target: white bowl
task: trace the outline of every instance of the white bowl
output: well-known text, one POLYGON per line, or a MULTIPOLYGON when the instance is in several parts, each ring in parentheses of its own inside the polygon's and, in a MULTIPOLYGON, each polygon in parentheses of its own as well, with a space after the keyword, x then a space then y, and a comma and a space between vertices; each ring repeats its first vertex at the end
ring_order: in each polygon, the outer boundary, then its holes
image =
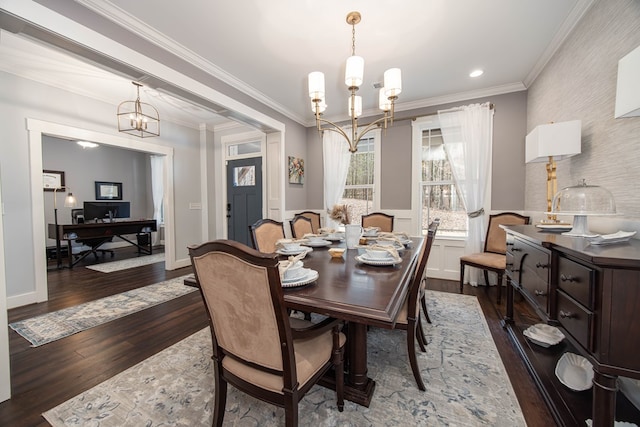
POLYGON ((379 260, 385 259, 390 257, 390 253, 388 251, 384 250, 366 249, 366 253, 369 258, 372 259, 381 259, 379 260))
POLYGON ((285 250, 290 251, 300 250, 301 248, 301 247, 300 243, 284 243, 283 246, 285 250))
POLYGON ((306 238, 312 243, 320 243, 324 241, 324 238, 321 236, 310 236, 306 238))
POLYGON ((558 361, 555 370, 555 374, 562 384, 575 391, 583 391, 592 387, 592 381, 594 376, 593 367, 587 359, 574 353, 566 352, 562 356, 558 361))
POLYGON ((301 277, 304 273, 303 263, 301 261, 297 261, 295 264, 284 271, 283 280, 288 281, 295 280, 301 277))
POLYGON ((563 333, 557 328, 553 326, 541 323, 531 326, 523 331, 523 334, 534 343, 543 347, 547 347, 558 344, 565 338, 563 333))

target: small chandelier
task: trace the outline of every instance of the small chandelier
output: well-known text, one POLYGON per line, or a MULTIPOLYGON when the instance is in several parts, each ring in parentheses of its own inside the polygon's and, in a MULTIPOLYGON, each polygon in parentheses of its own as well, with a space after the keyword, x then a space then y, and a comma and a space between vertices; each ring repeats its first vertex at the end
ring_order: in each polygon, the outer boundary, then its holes
POLYGON ((357 119, 362 113, 362 98, 355 95, 363 81, 364 67, 364 58, 355 55, 355 25, 360 22, 361 16, 359 12, 355 11, 349 13, 346 18, 346 22, 352 26, 352 55, 346 61, 345 83, 351 93, 348 102, 349 113, 351 118, 351 136, 336 124, 320 117, 326 109, 324 73, 318 71, 312 72, 308 75, 308 86, 312 109, 315 113, 317 128, 320 132, 327 130, 339 133, 348 141, 350 153, 356 152, 358 143, 364 135, 375 127, 382 126, 384 130, 393 123, 395 101, 402 90, 401 77, 401 70, 397 68, 388 69, 384 74, 384 85, 379 92, 379 108, 385 113, 382 117, 369 124, 362 132, 358 133, 357 119), (331 126, 322 128, 323 123, 331 126))
POLYGON ((139 90, 142 84, 135 82, 131 83, 136 86, 137 96, 136 101, 125 101, 119 104, 117 111, 118 123, 118 131, 126 133, 142 138, 160 135, 159 125, 160 121, 158 111, 151 105, 140 101, 139 90))

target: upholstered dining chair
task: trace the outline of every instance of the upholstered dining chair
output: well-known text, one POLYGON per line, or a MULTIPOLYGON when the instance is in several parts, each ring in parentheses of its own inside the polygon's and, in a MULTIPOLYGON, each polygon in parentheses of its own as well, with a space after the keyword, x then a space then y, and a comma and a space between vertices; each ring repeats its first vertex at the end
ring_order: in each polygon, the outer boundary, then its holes
POLYGON ((270 219, 261 219, 249 226, 252 243, 253 247, 257 250, 264 253, 272 253, 276 251, 276 242, 281 239, 285 238, 284 226, 282 222, 277 221, 270 219))
POLYGON ((417 360, 415 344, 417 339, 421 351, 425 352, 426 341, 420 320, 420 301, 424 296, 423 281, 426 267, 437 229, 438 223, 432 223, 429 228, 427 235, 423 243, 418 256, 406 299, 396 318, 395 323, 392 328, 406 331, 406 337, 407 351, 412 372, 418 387, 422 391, 427 390, 421 376, 417 360))
POLYGON ((340 320, 328 318, 316 324, 288 316, 279 272, 277 255, 261 253, 243 244, 227 240, 218 240, 188 247, 196 279, 207 310, 212 340, 215 383, 214 388, 214 426, 223 426, 228 384, 253 397, 284 408, 286 427, 298 426, 298 403, 318 380, 334 367, 338 410, 342 411, 344 406, 343 395, 344 374, 343 363, 345 336, 340 330, 340 320))
POLYGON ((295 216, 302 216, 310 219, 311 221, 312 229, 312 233, 316 234, 319 233, 319 229, 321 228, 321 216, 319 213, 311 211, 304 211, 302 212, 296 213, 295 216))
POLYGON ((394 216, 390 215, 380 212, 370 213, 371 214, 362 215, 361 220, 361 224, 363 228, 372 227, 379 227, 382 232, 393 232, 394 216))
POLYGON ((506 265, 506 233, 499 225, 520 225, 529 223, 530 217, 511 212, 504 212, 498 214, 490 215, 483 252, 470 254, 460 257, 460 293, 463 292, 465 269, 466 266, 474 267, 483 270, 485 282, 488 291, 489 285, 489 279, 488 272, 491 271, 497 274, 497 304, 501 303, 502 281, 506 265))
POLYGON ((290 221, 291 232, 293 238, 302 238, 306 234, 311 234, 315 232, 313 232, 312 221, 308 217, 297 215, 290 221))
MULTIPOLYGON (((426 275, 426 266, 425 271, 421 280, 420 301, 422 309, 422 313, 424 316, 427 323, 432 323, 428 311, 426 301, 426 290, 428 281, 426 275)), ((435 236, 440 223, 440 218, 435 218, 429 225, 428 229, 428 233, 433 233, 433 239, 435 241, 435 236)), ((428 248, 429 251, 426 256, 428 257, 430 252, 431 248, 428 248)), ((433 245, 433 241, 432 241, 431 245, 433 245)), ((424 334, 423 336, 423 342, 424 340, 424 334)))

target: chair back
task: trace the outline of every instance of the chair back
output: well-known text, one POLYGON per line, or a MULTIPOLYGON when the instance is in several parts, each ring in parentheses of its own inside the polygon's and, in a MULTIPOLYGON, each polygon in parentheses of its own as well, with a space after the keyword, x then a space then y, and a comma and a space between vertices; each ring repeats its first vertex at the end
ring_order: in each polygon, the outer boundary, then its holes
POLYGON ((372 227, 379 227, 382 232, 393 232, 394 216, 390 215, 380 212, 375 213, 368 214, 366 215, 362 215, 361 220, 361 224, 363 228, 372 227))
POLYGON ((433 244, 439 224, 439 219, 435 219, 429 226, 426 239, 423 243, 421 250, 418 256, 415 272, 412 278, 412 282, 409 289, 407 313, 408 317, 413 315, 417 321, 419 306, 418 302, 420 298, 420 292, 422 288, 422 281, 428 260, 433 244))
POLYGON ((257 250, 264 253, 272 253, 276 251, 276 242, 281 239, 285 238, 284 228, 283 223, 270 219, 261 219, 249 226, 253 247, 257 250))
POLYGON ((299 215, 296 215, 290 223, 291 231, 293 238, 302 238, 306 234, 314 234, 312 226, 312 221, 307 217, 299 215))
POLYGON ((511 212, 506 212, 498 214, 490 215, 485 242, 484 252, 489 252, 501 254, 506 254, 506 231, 499 226, 501 225, 521 225, 528 224, 530 220, 530 217, 511 212))
POLYGON ((301 216, 311 219, 312 233, 316 234, 318 233, 320 228, 321 228, 321 216, 319 213, 310 211, 305 211, 295 214, 295 216, 301 216))
POLYGON ((229 355, 240 362, 278 371, 282 371, 283 367, 292 368, 295 376, 295 365, 293 355, 293 342, 289 325, 279 276, 277 255, 261 253, 237 242, 226 240, 217 240, 200 245, 188 247, 197 282, 204 300, 209 318, 214 346, 214 357, 217 361, 229 355))

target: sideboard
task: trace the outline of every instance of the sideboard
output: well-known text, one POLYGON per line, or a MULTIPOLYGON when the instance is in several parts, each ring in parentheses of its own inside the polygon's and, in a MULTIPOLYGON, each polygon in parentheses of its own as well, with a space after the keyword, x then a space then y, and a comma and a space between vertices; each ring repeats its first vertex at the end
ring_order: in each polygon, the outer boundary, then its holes
POLYGON ((640 241, 636 240, 610 245, 591 245, 587 239, 564 236, 559 233, 544 232, 532 225, 503 227, 507 234, 507 304, 504 325, 533 377, 558 424, 562 426, 585 426, 586 419, 592 419, 595 427, 614 426, 614 420, 632 422, 640 425, 640 411, 632 405, 618 389, 618 375, 640 380, 640 241), (573 391, 560 382, 554 372, 557 362, 566 351, 582 355, 594 366, 593 386, 588 391, 573 391), (530 342, 523 335, 523 331, 533 324, 542 322, 559 327, 566 337, 560 344, 546 348, 530 342), (536 312, 533 316, 514 316, 514 298, 517 291, 536 312))

